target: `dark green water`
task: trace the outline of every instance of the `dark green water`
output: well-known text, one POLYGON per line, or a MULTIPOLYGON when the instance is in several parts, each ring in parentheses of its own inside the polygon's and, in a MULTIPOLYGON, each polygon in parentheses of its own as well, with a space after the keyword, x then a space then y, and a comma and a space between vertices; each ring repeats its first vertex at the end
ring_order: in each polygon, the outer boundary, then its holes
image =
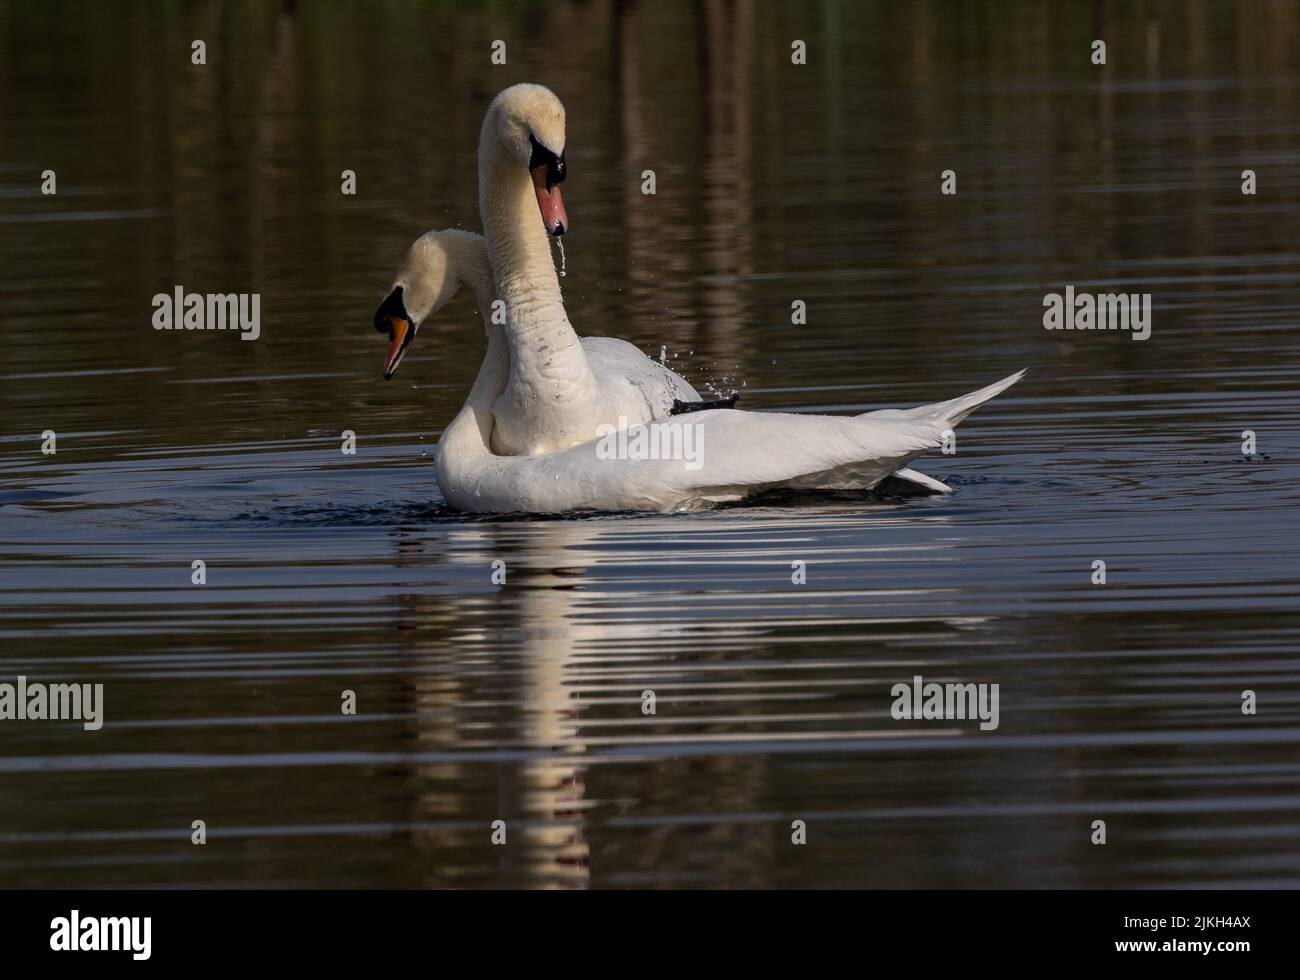
POLYGON ((58 722, 0 721, 0 885, 519 886, 1295 886, 1300 883, 1300 333, 1300 6, 1295 3, 587 3, 0 3, 0 677, 104 683, 106 724, 99 733, 58 722), (426 326, 394 382, 379 380, 384 345, 369 321, 407 244, 428 227, 477 227, 475 149, 483 110, 497 90, 522 79, 548 84, 569 111, 565 302, 580 333, 621 336, 670 362, 698 386, 741 384, 748 408, 843 413, 950 398, 1027 366, 1029 378, 962 426, 958 454, 918 464, 957 489, 953 497, 898 501, 846 496, 679 516, 477 521, 445 512, 433 483, 432 452, 479 366, 482 325, 464 297, 426 326), (1042 298, 1065 288, 1152 293, 1152 338, 1044 331, 1042 298), (153 331, 151 296, 174 289, 261 293, 262 337, 153 331), (1001 725, 892 720, 890 687, 913 677, 1000 684, 1001 725), (1107 66, 1089 63, 1092 38, 1108 40, 1107 66), (808 65, 790 64, 791 39, 807 41, 808 65), (190 64, 193 39, 207 39, 207 65, 190 64), (808 303, 807 325, 789 324, 792 300, 808 303), (340 715, 341 691, 357 693, 358 715, 340 715), (357 195, 340 194, 341 170, 357 172, 357 195), (939 195, 944 169, 957 172, 958 194, 939 195), (494 39, 507 41, 507 65, 489 63, 494 39), (1258 194, 1241 194, 1242 170, 1257 171, 1258 194), (342 430, 358 433, 357 455, 340 453, 342 430), (658 194, 641 194, 642 170, 656 170, 658 194), (807 821, 808 844, 790 843, 794 819, 807 821), (1093 821, 1107 821, 1107 845, 1090 844, 1093 821), (189 583, 194 559, 208 565, 206 586, 189 583), (1108 563, 1107 585, 1090 584, 1094 560, 1108 563), (57 195, 39 193, 45 169, 57 172, 57 195), (791 562, 807 562, 807 585, 791 584, 791 562))

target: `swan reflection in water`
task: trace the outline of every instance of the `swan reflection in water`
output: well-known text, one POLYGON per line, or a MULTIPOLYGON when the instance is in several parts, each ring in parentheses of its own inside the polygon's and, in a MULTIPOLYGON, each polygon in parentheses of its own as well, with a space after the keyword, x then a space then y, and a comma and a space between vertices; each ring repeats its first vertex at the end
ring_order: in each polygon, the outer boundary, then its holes
MULTIPOLYGON (((432 829, 414 840, 426 885, 470 884, 584 888, 594 871, 603 885, 725 884, 734 887, 771 886, 792 816, 771 758, 752 749, 755 743, 856 742, 951 735, 948 729, 919 732, 890 720, 883 696, 904 666, 910 677, 917 661, 866 641, 870 657, 833 658, 773 674, 753 666, 793 664, 781 635, 797 629, 802 607, 786 589, 768 588, 774 567, 787 582, 790 555, 800 552, 811 520, 828 532, 840 522, 867 520, 825 512, 784 519, 769 517, 756 544, 754 523, 718 516, 669 536, 655 519, 477 522, 398 532, 399 566, 417 578, 436 565, 440 589, 398 599, 418 717, 411 735, 421 756, 438 755, 411 768, 409 824, 432 829), (695 576, 700 598, 664 604, 659 582, 695 576), (490 847, 490 824, 506 820, 507 845, 490 847), (657 714, 643 715, 641 695, 648 688, 658 695, 657 714), (505 559, 505 585, 490 584, 494 560, 505 559), (733 618, 737 605, 747 610, 744 625, 733 618)), ((854 620, 869 633, 875 620, 892 636, 899 616, 918 617, 914 602, 933 598, 928 588, 892 585, 838 598, 871 605, 854 620)))
MULTIPOLYGON (((489 839, 493 820, 506 821, 506 845, 498 848, 501 881, 547 888, 582 888, 589 883, 589 848, 586 838, 585 744, 582 737, 583 689, 576 673, 579 647, 591 640, 607 641, 620 630, 583 617, 579 608, 586 574, 596 559, 590 548, 599 532, 593 524, 554 522, 537 526, 518 524, 466 524, 437 539, 408 533, 397 538, 404 561, 440 561, 473 566, 475 579, 500 594, 461 594, 452 601, 460 610, 451 610, 426 596, 402 596, 400 614, 413 648, 423 653, 422 628, 454 622, 463 625, 445 639, 458 648, 455 660, 478 667, 447 672, 416 671, 413 676, 419 720, 416 735, 422 749, 499 752, 495 799, 468 798, 450 786, 484 785, 469 770, 480 762, 417 765, 418 797, 413 823, 455 821, 458 828, 472 812, 476 826, 467 835, 475 848, 489 839), (506 556, 505 585, 491 585, 493 556, 506 556)), ((430 867, 428 884, 447 885, 447 867, 430 867)), ((628 711, 640 714, 634 695, 628 694, 628 711)), ((640 623, 630 629, 644 636, 648 625, 640 623)))

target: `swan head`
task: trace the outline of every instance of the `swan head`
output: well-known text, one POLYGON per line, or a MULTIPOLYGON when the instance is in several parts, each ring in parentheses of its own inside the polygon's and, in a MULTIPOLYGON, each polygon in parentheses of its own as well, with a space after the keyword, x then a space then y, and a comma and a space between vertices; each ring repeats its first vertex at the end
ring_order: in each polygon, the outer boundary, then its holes
POLYGON ((374 315, 374 329, 389 336, 389 347, 383 366, 383 379, 390 379, 413 341, 421 323, 448 303, 473 273, 485 273, 487 260, 482 236, 455 229, 426 232, 412 244, 394 276, 390 290, 374 315))
POLYGON ((567 175, 565 156, 565 109, 558 97, 545 86, 521 83, 506 88, 493 101, 487 116, 495 121, 495 135, 507 150, 530 174, 545 228, 549 235, 560 237, 568 231, 569 224, 559 187, 567 175))

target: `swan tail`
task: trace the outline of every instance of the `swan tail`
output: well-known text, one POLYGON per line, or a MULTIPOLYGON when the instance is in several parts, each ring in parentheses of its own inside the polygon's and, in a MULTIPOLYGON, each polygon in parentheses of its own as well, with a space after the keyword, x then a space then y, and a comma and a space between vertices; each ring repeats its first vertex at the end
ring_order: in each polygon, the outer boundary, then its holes
POLYGON ((941 416, 951 424, 956 425, 980 406, 1003 392, 1022 379, 1026 372, 1023 368, 1014 374, 976 391, 952 400, 938 404, 931 407, 941 410, 941 416))
POLYGON ((1011 375, 985 387, 950 400, 903 410, 889 409, 868 413, 857 417, 917 421, 929 421, 954 426, 963 420, 977 408, 1012 386, 1024 377, 1027 370, 1023 369, 1011 375))

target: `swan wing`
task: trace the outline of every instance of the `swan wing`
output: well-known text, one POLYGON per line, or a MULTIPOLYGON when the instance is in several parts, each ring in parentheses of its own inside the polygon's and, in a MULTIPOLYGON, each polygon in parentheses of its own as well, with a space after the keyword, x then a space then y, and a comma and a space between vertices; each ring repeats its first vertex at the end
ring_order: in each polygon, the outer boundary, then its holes
POLYGON ((634 422, 666 416, 670 413, 674 399, 689 401, 699 400, 699 394, 685 379, 662 364, 645 355, 639 348, 621 339, 605 337, 586 337, 581 343, 602 394, 602 402, 614 419, 621 415, 634 422))
POLYGON ((720 410, 705 411, 678 419, 645 423, 558 452, 535 456, 484 456, 472 467, 456 467, 458 485, 442 489, 451 505, 476 512, 518 512, 551 513, 576 510, 655 511, 690 509, 742 498, 756 492, 787 486, 813 486, 830 477, 840 485, 871 486, 924 451, 942 445, 942 430, 930 423, 720 410), (644 458, 657 453, 679 458, 644 458))
MULTIPOLYGON (((967 396, 912 410, 903 418, 891 410, 853 417, 825 416, 716 409, 640 424, 553 453, 531 456, 498 456, 485 453, 446 469, 455 476, 442 492, 452 506, 473 512, 660 511, 695 509, 773 489, 869 489, 926 451, 942 446, 945 433, 983 402, 1017 381, 1023 372, 967 396)), ((912 470, 906 477, 920 483, 912 470)))

